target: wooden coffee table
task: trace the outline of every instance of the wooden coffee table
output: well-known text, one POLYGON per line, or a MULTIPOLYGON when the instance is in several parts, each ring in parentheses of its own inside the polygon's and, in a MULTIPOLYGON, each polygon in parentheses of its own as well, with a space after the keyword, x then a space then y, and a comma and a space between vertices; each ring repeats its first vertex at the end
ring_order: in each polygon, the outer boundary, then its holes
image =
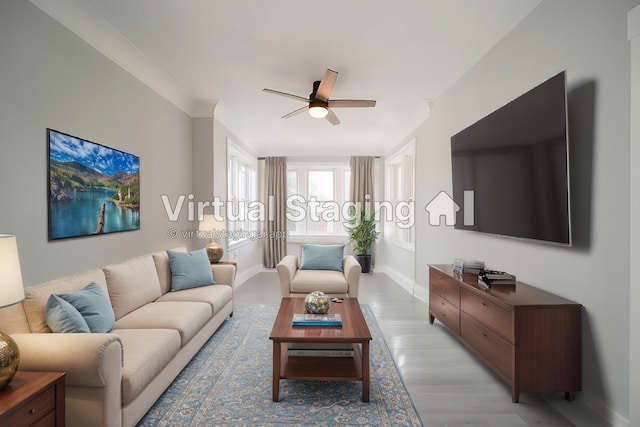
POLYGON ((328 313, 340 313, 343 323, 342 327, 292 327, 292 318, 294 313, 304 313, 304 298, 296 298, 284 297, 282 301, 272 330, 269 339, 273 340, 273 402, 279 401, 279 391, 280 379, 328 380, 341 381, 349 381, 360 380, 363 386, 362 397, 363 402, 369 402, 370 396, 370 382, 369 345, 372 338, 359 304, 357 298, 345 298, 343 303, 332 303, 328 313), (354 348, 354 357, 311 357, 307 356, 289 357, 287 350, 287 343, 352 343, 354 348))

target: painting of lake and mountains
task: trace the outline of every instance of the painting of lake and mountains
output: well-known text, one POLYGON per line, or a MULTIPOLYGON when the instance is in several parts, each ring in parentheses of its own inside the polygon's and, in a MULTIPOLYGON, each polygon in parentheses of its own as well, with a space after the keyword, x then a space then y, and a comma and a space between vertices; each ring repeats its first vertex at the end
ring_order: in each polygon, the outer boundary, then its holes
POLYGON ((140 229, 139 202, 140 194, 139 157, 114 149, 50 129, 48 129, 49 157, 49 240, 53 240, 134 230, 140 229))

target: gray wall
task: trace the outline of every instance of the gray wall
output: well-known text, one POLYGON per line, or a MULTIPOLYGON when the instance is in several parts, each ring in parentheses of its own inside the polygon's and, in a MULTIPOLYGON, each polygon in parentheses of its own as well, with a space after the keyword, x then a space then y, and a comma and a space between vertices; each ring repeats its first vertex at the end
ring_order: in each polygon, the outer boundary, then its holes
MULTIPOLYGON (((640 6, 636 6, 629 14, 629 39, 631 43, 631 116, 632 120, 631 127, 631 187, 630 191, 631 201, 631 259, 635 261, 640 259, 640 225, 636 219, 640 217, 640 119, 640 59, 640 6)), ((640 360, 640 309, 640 275, 636 265, 632 263, 630 270, 630 362, 630 425, 640 425, 640 364, 632 362, 640 360)))
POLYGON ((182 239, 172 239, 167 236, 169 228, 186 229, 187 223, 170 224, 159 197, 167 193, 174 201, 178 194, 188 194, 191 188, 191 118, 137 80, 30 3, 19 0, 3 0, 0 6, 0 179, 0 232, 17 235, 19 249, 25 285, 122 260, 128 257, 183 244, 182 239), (48 242, 47 219, 47 127, 51 128, 140 156, 141 166, 141 228, 137 231, 52 242, 48 242))
POLYGON ((626 29, 626 14, 638 1, 565 0, 543 2, 456 84, 435 102, 430 120, 417 131, 417 225, 416 278, 418 285, 426 287, 428 283, 427 263, 450 263, 454 257, 481 259, 490 267, 515 273, 520 280, 558 294, 583 304, 583 392, 579 394, 577 405, 586 404, 617 425, 628 425, 629 407, 629 260, 630 120, 630 60, 626 29), (450 136, 458 132, 563 69, 567 70, 569 92, 574 248, 566 248, 526 242, 455 230, 449 227, 430 227, 424 207, 440 190, 451 191, 450 136))

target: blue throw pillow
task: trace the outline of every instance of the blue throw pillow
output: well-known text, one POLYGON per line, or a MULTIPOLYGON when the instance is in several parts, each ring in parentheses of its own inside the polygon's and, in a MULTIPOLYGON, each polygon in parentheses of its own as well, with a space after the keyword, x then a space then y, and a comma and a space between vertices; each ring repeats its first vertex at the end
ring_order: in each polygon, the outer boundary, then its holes
MULTIPOLYGON (((111 331, 115 324, 115 316, 109 299, 100 286, 93 282, 82 290, 77 292, 58 294, 52 294, 49 299, 47 306, 51 302, 52 309, 57 306, 57 310, 62 310, 66 315, 66 322, 63 322, 66 330, 69 324, 74 325, 78 324, 76 313, 72 313, 68 306, 57 300, 62 300, 77 310, 88 326, 89 332, 98 333, 105 333, 111 331)), ((82 329, 77 332, 85 332, 82 329)), ((54 309, 52 313, 57 313, 54 309)))
POLYGON ((327 245, 303 244, 302 247, 301 263, 299 268, 302 270, 326 270, 343 271, 342 261, 344 253, 344 245, 327 245))
POLYGON ((87 333, 91 332, 85 320, 76 308, 55 294, 51 294, 45 307, 45 316, 46 322, 53 333, 87 333))
POLYGON ((171 291, 176 291, 215 284, 211 265, 205 249, 189 252, 180 252, 167 250, 172 276, 171 287, 171 291))

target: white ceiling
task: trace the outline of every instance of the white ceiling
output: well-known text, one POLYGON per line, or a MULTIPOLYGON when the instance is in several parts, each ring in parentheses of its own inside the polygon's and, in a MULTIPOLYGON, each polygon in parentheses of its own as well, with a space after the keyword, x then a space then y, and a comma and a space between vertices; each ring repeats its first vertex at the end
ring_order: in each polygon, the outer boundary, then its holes
POLYGON ((243 142, 260 155, 322 155, 385 154, 428 118, 429 106, 537 6, 541 0, 326 0, 319 2, 297 0, 30 0, 35 4, 192 116, 210 115, 212 105, 216 105, 215 115, 243 142), (285 120, 279 117, 305 105, 299 101, 261 92, 264 87, 307 97, 327 68, 337 71, 339 76, 330 98, 377 99, 376 108, 334 110, 342 123, 334 127, 325 119, 313 119, 305 113, 285 120))

